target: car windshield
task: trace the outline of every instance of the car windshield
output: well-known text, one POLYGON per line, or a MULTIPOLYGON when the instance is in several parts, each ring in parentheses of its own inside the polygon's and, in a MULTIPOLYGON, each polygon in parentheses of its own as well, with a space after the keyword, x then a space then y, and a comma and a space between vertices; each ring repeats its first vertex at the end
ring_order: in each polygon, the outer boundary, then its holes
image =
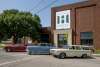
POLYGON ((40 44, 40 46, 47 46, 47 44, 40 44))
POLYGON ((41 43, 40 46, 54 46, 52 44, 46 43, 41 43))

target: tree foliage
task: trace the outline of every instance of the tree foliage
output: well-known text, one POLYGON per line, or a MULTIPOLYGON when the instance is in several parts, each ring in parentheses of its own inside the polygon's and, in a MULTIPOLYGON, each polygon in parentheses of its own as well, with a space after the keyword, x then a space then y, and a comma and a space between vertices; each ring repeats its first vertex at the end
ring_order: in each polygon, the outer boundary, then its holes
POLYGON ((39 16, 38 15, 34 15, 34 16, 29 12, 24 12, 13 9, 10 10, 6 10, 2 13, 0 15, 0 39, 2 40, 10 38, 13 36, 14 38, 15 44, 18 38, 22 38, 24 36, 29 36, 33 39, 38 39, 39 38, 39 34, 38 33, 41 27, 40 20, 39 16))

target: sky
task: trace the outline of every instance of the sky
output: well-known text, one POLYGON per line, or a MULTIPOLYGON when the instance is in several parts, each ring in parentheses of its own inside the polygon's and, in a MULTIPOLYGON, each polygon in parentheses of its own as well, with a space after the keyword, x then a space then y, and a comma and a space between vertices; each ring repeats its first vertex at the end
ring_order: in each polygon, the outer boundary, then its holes
POLYGON ((41 11, 40 10, 42 9, 49 4, 50 4, 54 1, 56 0, 0 0, 0 14, 3 10, 10 9, 17 9, 21 11, 30 11, 33 15, 36 14, 40 16, 42 26, 45 27, 51 26, 51 8, 57 6, 68 4, 74 3, 82 1, 85 1, 83 0, 58 0, 53 4, 47 8, 41 11), (39 13, 37 12, 40 11, 39 13))

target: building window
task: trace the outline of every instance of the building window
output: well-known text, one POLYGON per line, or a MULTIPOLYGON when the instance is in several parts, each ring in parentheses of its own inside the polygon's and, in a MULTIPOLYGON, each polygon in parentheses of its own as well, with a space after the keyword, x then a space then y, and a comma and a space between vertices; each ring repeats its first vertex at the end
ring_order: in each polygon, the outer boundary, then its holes
POLYGON ((66 23, 69 23, 69 15, 66 15, 66 23))
POLYGON ((93 33, 91 32, 81 32, 80 35, 80 40, 82 45, 93 45, 93 33))
POLYGON ((60 21, 60 16, 57 16, 57 22, 59 25, 60 21))
POLYGON ((64 15, 62 15, 61 18, 61 22, 64 23, 64 15))

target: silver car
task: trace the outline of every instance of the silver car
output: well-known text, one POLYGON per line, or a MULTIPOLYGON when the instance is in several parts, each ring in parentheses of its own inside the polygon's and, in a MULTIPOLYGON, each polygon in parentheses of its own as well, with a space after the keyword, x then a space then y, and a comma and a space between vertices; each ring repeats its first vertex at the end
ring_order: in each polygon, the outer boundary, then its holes
POLYGON ((62 48, 50 49, 50 51, 51 55, 56 56, 62 59, 64 59, 66 57, 80 57, 84 58, 92 55, 92 51, 89 49, 84 49, 87 48, 91 48, 89 46, 77 45, 70 45, 72 46, 68 46, 67 48, 62 48))

